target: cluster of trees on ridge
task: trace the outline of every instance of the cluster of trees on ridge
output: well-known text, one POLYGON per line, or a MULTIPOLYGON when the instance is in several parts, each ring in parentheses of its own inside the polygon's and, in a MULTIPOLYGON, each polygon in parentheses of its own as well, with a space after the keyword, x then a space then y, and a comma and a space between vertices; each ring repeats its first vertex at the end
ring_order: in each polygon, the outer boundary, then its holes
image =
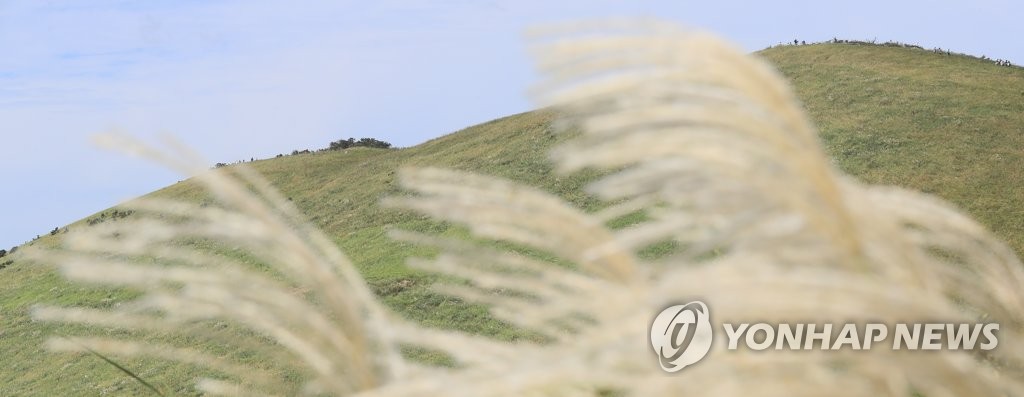
MULTIPOLYGON (((318 152, 337 150, 342 150, 355 147, 363 147, 384 149, 388 149, 392 147, 391 143, 373 138, 361 138, 357 140, 352 137, 331 142, 328 147, 317 150, 315 151, 318 152)), ((297 150, 293 150, 291 154, 294 155, 310 153, 313 151, 306 149, 301 151, 297 150)), ((280 153, 277 157, 284 157, 280 153)))
MULTIPOLYGON (((357 140, 355 138, 349 137, 350 138, 334 141, 329 143, 328 147, 315 150, 303 149, 305 150, 293 150, 290 155, 295 155, 336 150, 342 150, 355 147, 362 147, 382 149, 388 149, 392 148, 392 144, 388 142, 373 138, 364 137, 357 140)), ((215 169, 229 165, 228 163, 215 163, 215 169)), ((285 156, 285 154, 278 154, 275 158, 280 158, 285 156)), ((245 162, 245 159, 235 162, 235 164, 245 162)), ((250 158, 250 162, 255 161, 255 158, 250 158)))

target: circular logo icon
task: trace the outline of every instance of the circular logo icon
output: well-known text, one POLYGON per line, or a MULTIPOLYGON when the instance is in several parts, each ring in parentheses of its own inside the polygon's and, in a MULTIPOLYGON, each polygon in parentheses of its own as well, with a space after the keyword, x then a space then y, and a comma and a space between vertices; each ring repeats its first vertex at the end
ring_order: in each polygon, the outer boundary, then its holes
POLYGON ((659 363, 662 369, 668 372, 676 372, 701 360, 710 350, 712 343, 712 329, 707 306, 702 301, 694 301, 686 304, 670 306, 662 311, 655 319, 651 327, 651 343, 659 358, 659 363))

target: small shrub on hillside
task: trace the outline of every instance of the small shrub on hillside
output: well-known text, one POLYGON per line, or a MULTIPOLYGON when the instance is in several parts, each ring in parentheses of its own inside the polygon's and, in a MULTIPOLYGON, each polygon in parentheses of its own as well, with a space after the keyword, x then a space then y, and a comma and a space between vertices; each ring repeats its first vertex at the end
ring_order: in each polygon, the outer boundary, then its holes
MULTIPOLYGON (((110 213, 109 218, 113 220, 125 218, 131 215, 136 211, 133 210, 114 210, 110 213)), ((108 220, 108 215, 106 212, 102 212, 99 217, 95 218, 91 218, 86 221, 88 226, 90 226, 104 222, 108 220)), ((65 227, 65 233, 67 230, 65 227)))
POLYGON ((341 150, 353 147, 365 147, 386 149, 392 147, 391 143, 372 138, 361 138, 357 140, 350 138, 334 141, 329 144, 328 150, 341 150))
POLYGON ((340 140, 334 141, 330 143, 328 148, 331 150, 336 150, 345 149, 354 146, 355 144, 354 138, 349 138, 346 140, 340 140))

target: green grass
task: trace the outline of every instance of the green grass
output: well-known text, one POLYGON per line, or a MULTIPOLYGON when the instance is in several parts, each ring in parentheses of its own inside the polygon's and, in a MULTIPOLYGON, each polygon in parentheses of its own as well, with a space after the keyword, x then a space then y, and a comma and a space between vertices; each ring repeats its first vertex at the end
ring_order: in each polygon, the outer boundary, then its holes
MULTIPOLYGON (((867 182, 906 186, 939 195, 957 204, 1012 244, 1018 252, 1024 251, 1024 74, 1024 70, 997 66, 985 61, 906 48, 821 44, 778 47, 760 52, 793 81, 813 120, 819 125, 826 148, 839 167, 867 182)), ((551 112, 538 111, 502 118, 402 150, 359 149, 299 155, 254 162, 250 165, 266 176, 348 254, 371 285, 388 305, 407 316, 431 326, 462 329, 506 340, 535 337, 489 317, 485 308, 430 293, 426 287, 434 278, 406 267, 403 258, 430 251, 386 239, 386 226, 463 235, 464 231, 408 213, 380 208, 376 203, 385 195, 396 193, 395 170, 408 166, 440 166, 491 174, 531 184, 556 193, 588 209, 598 204, 579 190, 594 175, 555 176, 546 158, 549 147, 569 137, 551 133, 551 112)), ((75 334, 83 327, 32 323, 27 314, 33 302, 106 306, 134 296, 131 291, 93 289, 65 283, 47 267, 17 261, 0 273, 0 395, 63 395, 142 394, 145 390, 121 371, 94 356, 53 354, 42 351, 41 342, 53 334, 75 334)), ((189 394, 199 369, 145 359, 123 359, 119 362, 170 395, 189 394)), ((157 196, 200 201, 208 198, 195 184, 185 181, 152 193, 157 196)), ((288 378, 297 376, 271 363, 275 360, 256 351, 225 351, 288 378)), ((409 354, 443 365, 445 358, 432 352, 409 350, 409 354)), ((218 331, 227 339, 244 332, 229 327, 218 331)), ((648 254, 653 257, 673 247, 655 245, 648 254)), ((32 244, 52 245, 56 238, 46 235, 32 244)), ((84 220, 69 227, 86 227, 84 220)))
POLYGON ((776 65, 795 85, 797 94, 818 126, 828 152, 841 169, 869 183, 903 186, 937 195, 956 204, 1011 244, 1018 253, 1024 252, 1024 69, 998 66, 989 61, 963 56, 948 56, 929 51, 903 48, 833 44, 783 46, 764 51, 760 54, 776 65))

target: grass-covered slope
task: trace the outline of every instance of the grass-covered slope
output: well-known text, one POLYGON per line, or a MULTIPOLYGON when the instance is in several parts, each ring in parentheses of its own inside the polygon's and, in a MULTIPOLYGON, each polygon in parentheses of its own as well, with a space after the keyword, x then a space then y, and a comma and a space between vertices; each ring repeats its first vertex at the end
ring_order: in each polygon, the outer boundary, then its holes
MULTIPOLYGON (((779 47, 761 52, 794 82, 798 94, 821 129, 824 142, 838 166, 868 182, 901 185, 934 193, 959 205, 1010 242, 1020 252, 1024 251, 1024 88, 1024 70, 997 66, 985 61, 903 48, 835 44, 779 47)), ((438 327, 454 327, 507 339, 530 337, 489 318, 482 307, 470 307, 458 300, 436 296, 426 291, 427 277, 403 266, 404 257, 417 253, 413 247, 389 241, 385 236, 386 225, 417 229, 446 227, 409 214, 380 208, 376 204, 382 196, 396 192, 394 170, 408 165, 450 167, 506 177, 550 190, 582 205, 590 202, 579 191, 587 176, 553 176, 547 157, 548 148, 567 137, 551 133, 552 114, 543 111, 517 115, 489 122, 410 148, 398 150, 358 149, 291 156, 251 163, 342 247, 386 302, 405 315, 438 327)), ((136 383, 96 357, 49 354, 40 347, 48 335, 74 332, 75 328, 30 322, 27 309, 34 303, 111 305, 131 294, 125 291, 94 290, 66 284, 44 266, 16 262, 0 273, 0 395, 61 395, 142 394, 136 383)), ((159 387, 176 394, 189 392, 196 370, 147 360, 125 360, 126 364, 159 387)), ((152 194, 196 201, 206 196, 193 184, 185 181, 152 194)), ((258 355, 247 358, 255 363, 273 360, 258 355)), ((52 244, 54 237, 47 236, 33 244, 52 244)), ((83 220, 70 228, 88 227, 83 220)))
POLYGON ((870 183, 905 186, 937 195, 954 203, 1009 242, 1019 253, 1024 252, 1024 68, 997 66, 991 61, 908 48, 840 44, 775 47, 760 53, 774 64, 794 83, 798 95, 821 131, 827 150, 841 169, 870 183))
MULTIPOLYGON (((579 204, 587 200, 580 192, 584 177, 555 177, 547 160, 547 149, 567 136, 551 132, 551 112, 531 112, 489 122, 406 149, 396 150, 357 148, 347 150, 295 155, 247 164, 267 177, 315 223, 337 242, 361 270, 365 278, 387 303, 407 316, 433 326, 465 329, 508 340, 529 336, 491 318, 483 307, 466 305, 459 300, 428 293, 425 276, 404 266, 404 258, 418 252, 411 245, 394 242, 385 237, 386 225, 417 230, 447 228, 411 214, 382 208, 376 204, 382 197, 399 192, 394 182, 395 171, 404 166, 439 166, 499 175, 555 191, 579 204)), ((55 355, 42 350, 46 337, 59 334, 81 334, 80 327, 31 322, 28 312, 33 303, 67 304, 89 302, 91 306, 105 307, 131 296, 130 291, 96 290, 66 283, 46 267, 18 262, 0 271, 0 349, 6 356, 0 363, 0 395, 94 395, 106 393, 144 393, 134 381, 94 356, 55 355)), ((199 371, 182 365, 166 365, 159 361, 124 359, 124 363, 151 382, 176 394, 189 393, 199 371)), ((197 184, 187 181, 153 192, 153 196, 198 201, 209 199, 197 184)), ((68 226, 72 229, 88 227, 89 219, 110 219, 110 209, 68 226)), ((31 243, 40 247, 53 244, 62 234, 44 237, 31 243)), ((171 339, 172 344, 189 344, 185 340, 171 339)), ((269 358, 253 357, 256 362, 269 358)))

